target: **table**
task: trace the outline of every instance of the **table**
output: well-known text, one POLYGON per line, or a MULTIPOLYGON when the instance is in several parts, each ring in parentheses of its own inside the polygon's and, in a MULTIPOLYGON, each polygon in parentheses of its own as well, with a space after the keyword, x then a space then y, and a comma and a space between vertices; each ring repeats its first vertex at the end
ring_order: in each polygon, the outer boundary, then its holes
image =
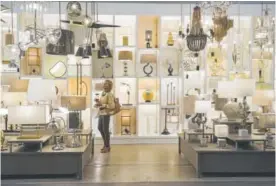
POLYGON ((263 135, 252 135, 244 136, 232 135, 228 135, 227 139, 229 139, 229 140, 234 142, 235 144, 235 149, 238 150, 239 148, 239 144, 245 142, 255 142, 259 141, 263 142, 263 149, 265 152, 266 146, 266 141, 267 141, 265 136, 263 135))
POLYGON ((74 177, 78 179, 83 179, 83 174, 84 168, 89 162, 91 158, 91 153, 92 143, 87 144, 76 148, 66 148, 62 150, 58 151, 52 150, 52 145, 44 145, 42 149, 38 151, 24 151, 24 147, 18 147, 13 149, 13 153, 5 152, 1 154, 2 163, 1 164, 1 178, 14 178, 33 177, 31 178, 51 177, 58 178, 56 177, 70 176, 74 177))
POLYGON ((43 143, 47 142, 52 136, 53 135, 45 135, 40 138, 38 139, 20 139, 16 138, 19 136, 12 136, 7 139, 7 143, 9 147, 9 152, 11 153, 13 152, 12 149, 14 143, 30 143, 34 144, 38 143, 40 146, 40 152, 41 152, 43 147, 43 143))
POLYGON ((243 176, 246 174, 254 176, 258 175, 262 176, 266 175, 275 177, 275 149, 268 149, 265 151, 261 148, 254 146, 249 150, 236 150, 235 147, 229 145, 225 148, 218 148, 217 145, 212 143, 208 144, 208 147, 201 147, 196 143, 190 142, 184 139, 184 133, 178 133, 179 141, 179 153, 184 155, 185 159, 187 159, 195 169, 197 177, 206 176, 243 176))

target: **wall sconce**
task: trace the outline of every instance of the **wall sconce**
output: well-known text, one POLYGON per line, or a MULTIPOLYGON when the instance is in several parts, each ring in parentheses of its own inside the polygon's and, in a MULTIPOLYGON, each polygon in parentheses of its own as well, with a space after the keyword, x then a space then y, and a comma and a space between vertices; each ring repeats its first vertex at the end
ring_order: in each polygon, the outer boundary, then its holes
POLYGON ((41 63, 42 49, 40 48, 33 47, 29 47, 26 52, 25 55, 26 62, 27 66, 27 73, 30 75, 38 75, 40 73, 41 67, 41 63))
POLYGON ((145 35, 146 39, 145 37, 146 44, 146 48, 151 48, 150 43, 151 40, 152 42, 152 30, 147 30, 145 31, 145 35))
POLYGON ((142 64, 146 64, 143 68, 143 70, 146 75, 146 77, 150 77, 153 71, 153 66, 152 68, 151 64, 156 64, 157 62, 157 56, 154 54, 142 54, 140 59, 140 63, 142 64))
POLYGON ((124 67, 124 76, 128 76, 128 68, 127 66, 128 62, 131 62, 133 58, 132 52, 130 51, 120 51, 118 56, 118 60, 123 61, 124 67))
POLYGON ((67 72, 67 67, 64 62, 60 61, 59 61, 53 65, 49 70, 49 74, 55 78, 62 78, 67 72))

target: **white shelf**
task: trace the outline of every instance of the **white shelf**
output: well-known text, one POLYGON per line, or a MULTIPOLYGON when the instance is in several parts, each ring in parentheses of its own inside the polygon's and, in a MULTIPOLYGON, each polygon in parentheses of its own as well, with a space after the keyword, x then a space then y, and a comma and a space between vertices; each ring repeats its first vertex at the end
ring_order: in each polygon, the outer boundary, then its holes
POLYGON ((166 106, 161 106, 161 109, 170 109, 179 108, 179 105, 164 105, 166 106))
POLYGON ((158 105, 160 103, 154 102, 146 102, 142 103, 139 103, 139 105, 158 105))
POLYGON ((113 78, 118 78, 131 79, 136 78, 136 76, 116 76, 113 78))

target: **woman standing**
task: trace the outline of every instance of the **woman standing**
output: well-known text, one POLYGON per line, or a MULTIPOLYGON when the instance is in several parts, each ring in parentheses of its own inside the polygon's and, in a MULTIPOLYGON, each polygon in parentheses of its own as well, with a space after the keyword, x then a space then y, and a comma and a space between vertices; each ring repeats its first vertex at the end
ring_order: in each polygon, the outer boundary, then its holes
POLYGON ((99 116, 98 125, 98 130, 100 131, 102 138, 104 142, 104 146, 101 150, 101 153, 105 153, 110 152, 110 135, 109 131, 110 115, 110 110, 112 110, 115 108, 114 97, 112 93, 111 92, 113 84, 112 81, 108 80, 105 80, 103 87, 104 90, 103 91, 99 99, 95 99, 94 101, 96 102, 95 107, 99 109, 98 116, 99 116))

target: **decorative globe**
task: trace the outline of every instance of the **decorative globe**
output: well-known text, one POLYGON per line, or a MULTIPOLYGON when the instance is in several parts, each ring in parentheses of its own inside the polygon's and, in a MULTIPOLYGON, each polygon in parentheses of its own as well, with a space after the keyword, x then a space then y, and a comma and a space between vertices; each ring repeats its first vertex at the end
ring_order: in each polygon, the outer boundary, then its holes
POLYGON ((73 2, 69 2, 67 5, 67 14, 72 17, 77 17, 81 15, 82 10, 81 5, 80 3, 76 1, 72 1, 73 2))
POLYGON ((143 94, 143 98, 145 101, 146 102, 151 102, 153 100, 154 94, 151 90, 148 89, 144 91, 143 94))
POLYGON ((83 24, 88 27, 90 27, 92 25, 92 21, 91 17, 87 16, 86 15, 83 21, 83 24))

